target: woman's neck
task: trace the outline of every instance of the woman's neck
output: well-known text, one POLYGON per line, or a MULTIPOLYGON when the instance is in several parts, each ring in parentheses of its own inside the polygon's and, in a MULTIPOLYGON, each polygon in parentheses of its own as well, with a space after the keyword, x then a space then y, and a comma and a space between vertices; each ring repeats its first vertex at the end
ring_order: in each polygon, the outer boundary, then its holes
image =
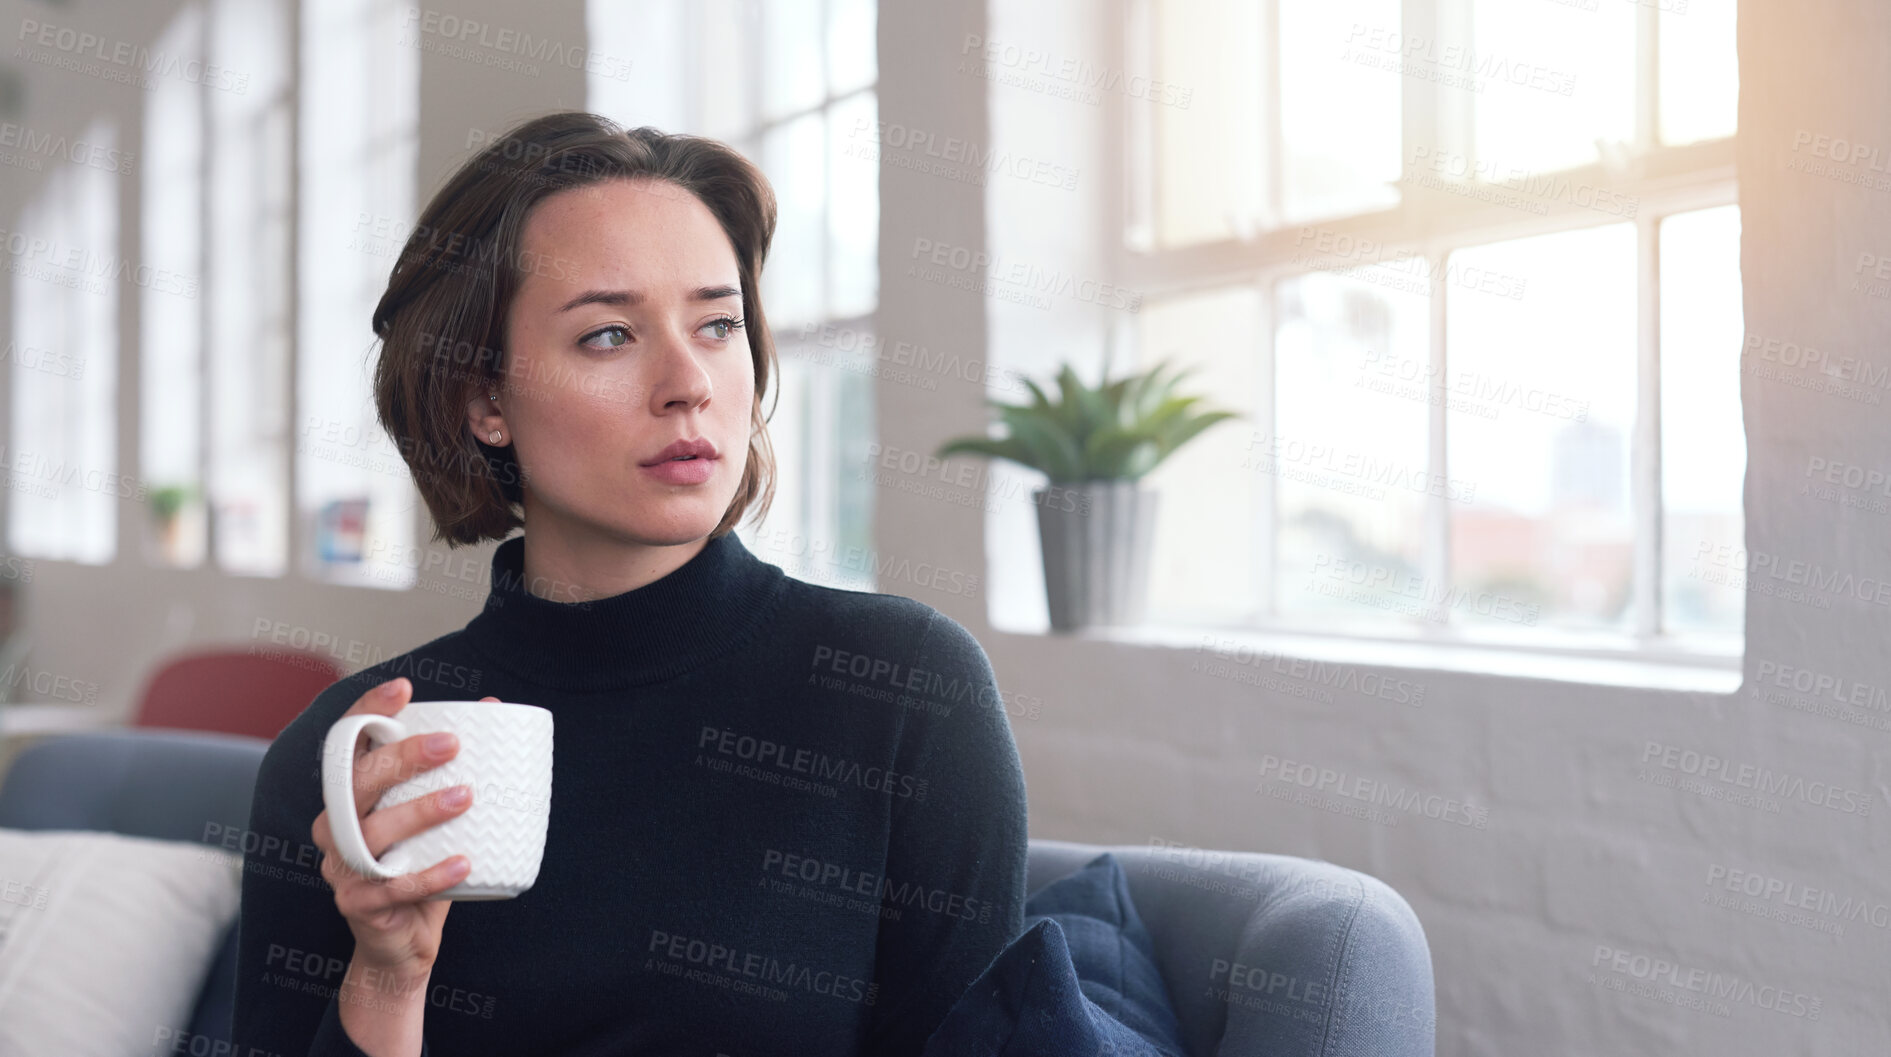
POLYGON ((551 601, 573 603, 611 597, 635 590, 671 574, 700 553, 708 541, 708 536, 672 545, 624 539, 621 535, 584 530, 540 516, 525 537, 523 560, 523 586, 532 594, 551 601))

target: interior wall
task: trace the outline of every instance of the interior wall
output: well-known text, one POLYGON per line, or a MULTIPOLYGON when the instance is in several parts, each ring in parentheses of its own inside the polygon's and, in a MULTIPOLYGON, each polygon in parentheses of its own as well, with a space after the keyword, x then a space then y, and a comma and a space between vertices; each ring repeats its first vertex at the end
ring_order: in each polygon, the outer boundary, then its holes
MULTIPOLYGON (((1823 716, 1756 697, 1756 674, 1787 666, 1869 688, 1891 686, 1884 606, 1838 595, 1815 607, 1752 590, 1745 688, 1732 695, 1669 693, 1428 671, 1362 670, 1424 685, 1421 708, 1345 691, 1323 704, 1206 672, 1194 652, 994 631, 980 590, 955 596, 888 582, 881 589, 919 596, 975 631, 998 671, 1025 764, 1034 837, 1268 851, 1319 857, 1374 873, 1402 891, 1424 922, 1435 959, 1440 1054, 1729 1052, 1830 1054, 1891 1052, 1891 1024, 1882 1005, 1891 929, 1874 909, 1855 919, 1801 912, 1841 934, 1714 905, 1734 869, 1876 907, 1891 903, 1885 872, 1891 733, 1859 724, 1849 705, 1823 716), (1656 785, 1669 746, 1828 785, 1870 803, 1868 816, 1786 797, 1777 814, 1656 785), (1283 760, 1482 809, 1483 827, 1421 816, 1378 823, 1275 798, 1283 760), (1665 1001, 1695 993, 1637 977, 1642 956, 1756 985, 1722 1015, 1665 1001)), ((1882 188, 1891 144, 1891 11, 1862 1, 1821 7, 1755 0, 1741 5, 1744 81, 1741 159, 1747 332, 1887 368, 1884 281, 1859 273, 1861 253, 1891 259, 1891 204, 1882 188), (1872 150, 1844 163, 1815 157, 1820 135, 1872 150), (1832 165, 1837 177, 1802 171, 1806 161, 1832 165)), ((457 551, 413 593, 149 569, 122 544, 118 561, 104 568, 37 562, 26 611, 40 669, 98 683, 100 701, 124 709, 156 657, 186 644, 321 635, 343 653, 393 655, 464 624, 478 608, 486 551, 457 551)), ((938 244, 1087 269, 1120 213, 1100 177, 1119 163, 1098 145, 1107 110, 1064 106, 1062 134, 1013 146, 1031 158, 1080 169, 1074 189, 1047 188, 1030 201, 1068 238, 1023 246, 987 226, 977 186, 884 162, 880 334, 970 359, 1028 363, 1086 354, 1110 317, 1091 304, 1039 311, 910 268, 938 244)), ((1747 540, 1752 553, 1864 578, 1891 576, 1884 516, 1801 495, 1810 458, 1891 471, 1891 424, 1882 407, 1806 387, 1827 379, 1774 353, 1749 359, 1742 386, 1749 445, 1747 540)), ((1018 109, 1052 101, 1001 95, 967 49, 967 36, 1030 43, 1095 63, 1108 51, 1108 24, 1077 0, 1018 6, 954 2, 882 5, 880 120, 948 139, 1028 127, 1018 109)), ((422 55, 422 196, 464 152, 467 135, 540 107, 583 105, 582 72, 546 69, 528 78, 429 53, 422 55)), ((1018 575, 984 552, 985 513, 953 492, 918 494, 889 477, 876 502, 877 535, 885 551, 995 578, 1018 575)), ((882 447, 923 452, 983 421, 984 380, 974 367, 927 390, 883 376, 876 388, 882 447)), ((30 99, 29 121, 70 131, 99 109, 135 118, 136 94, 75 75, 30 99)), ((429 7, 583 42, 580 0, 521 8, 495 0, 440 0, 429 7)), ((127 34, 163 24, 139 4, 75 5, 65 17, 127 34)), ((11 174, 0 191, 11 211, 34 178, 11 174)), ((1761 910, 1791 910, 1777 894, 1750 900, 1761 910)), ((1813 696, 1768 686, 1801 706, 1813 696)))
MULTIPOLYGON (((142 503, 122 500, 116 560, 101 566, 32 560, 30 583, 22 584, 22 616, 33 647, 14 700, 57 702, 71 685, 82 684, 111 717, 127 717, 156 662, 179 650, 210 645, 308 648, 327 655, 348 672, 400 653, 461 627, 479 611, 489 584, 490 545, 451 549, 427 542, 433 527, 422 504, 417 517, 417 582, 413 590, 395 591, 329 585, 293 573, 281 578, 224 575, 212 568, 164 569, 148 565, 137 532, 149 516, 142 503)), ((585 106, 585 70, 552 60, 511 68, 480 59, 506 55, 476 42, 510 40, 501 31, 529 32, 581 57, 586 38, 583 0, 566 0, 525 9, 506 0, 446 0, 417 9, 403 36, 420 49, 420 134, 416 211, 460 161, 516 121, 547 109, 585 106), (490 27, 470 48, 457 39, 456 19, 490 27)), ((83 73, 49 67, 31 69, 24 113, 11 118, 39 132, 75 136, 92 114, 112 114, 134 157, 120 185, 120 254, 137 261, 142 90, 83 73)), ((168 24, 175 5, 81 4, 62 9, 15 0, 10 26, 26 18, 147 46, 168 24)), ((138 289, 126 283, 120 291, 119 472, 136 476, 138 289)), ((61 166, 49 162, 42 173, 9 170, 0 195, 8 216, 61 166)), ((11 370, 0 370, 0 388, 10 381, 11 370)), ((10 493, 0 488, 0 508, 10 493)))
MULTIPOLYGON (((1887 295, 1875 261, 1891 258, 1891 8, 1863 3, 1809 6, 1752 0, 1741 5, 1740 205, 1748 356, 1729 348, 1726 370, 1740 370, 1748 451, 1746 537, 1750 570, 1743 686, 1729 694, 1670 692, 1427 670, 1326 667, 1370 689, 1378 676, 1423 687, 1418 706, 1339 688, 1329 703, 1302 694, 1320 684, 1285 660, 1235 664, 1194 650, 1008 632, 974 623, 1002 681, 1026 768, 1033 837, 1300 854, 1376 874, 1407 896, 1425 926, 1435 962, 1439 1054, 1891 1053, 1891 1024, 1880 998, 1891 979, 1891 880, 1881 868, 1891 837, 1891 718, 1883 695, 1890 682, 1891 524, 1869 504, 1849 507, 1804 490, 1809 482, 1867 501, 1865 487, 1812 481, 1811 467, 1851 466, 1882 481, 1891 460, 1891 417, 1885 416, 1887 295), (1363 818, 1368 783, 1439 809, 1363 818), (1782 782, 1770 808, 1736 801, 1754 782, 1782 782), (1825 350, 1824 365, 1807 366, 1796 348, 1825 350), (1674 786, 1709 770, 1698 793, 1674 786)), ((1043 78, 993 88, 995 151, 1077 152, 1085 173, 1111 168, 1098 108, 1052 101, 1043 78)), ((1029 198, 1040 230, 1070 231, 1070 254, 994 224, 990 251, 1082 272, 1097 266, 1080 245, 1121 215, 1101 190, 1029 198)), ((994 11, 989 37, 1106 67, 1075 0, 994 11)), ((1047 333, 1075 334, 1094 348, 1102 324, 1076 305, 1040 311, 992 300, 992 357, 1005 364, 1041 361, 1047 333)), ((941 401, 937 415, 887 419, 884 443, 919 449, 967 422, 941 401)), ((1032 554, 1029 517, 1019 508, 992 514, 1012 535, 992 537, 992 574, 1032 554)), ((934 502, 933 551, 976 529, 976 515, 934 502)), ((1001 193, 1023 202, 1029 190, 1007 182, 1001 193)))

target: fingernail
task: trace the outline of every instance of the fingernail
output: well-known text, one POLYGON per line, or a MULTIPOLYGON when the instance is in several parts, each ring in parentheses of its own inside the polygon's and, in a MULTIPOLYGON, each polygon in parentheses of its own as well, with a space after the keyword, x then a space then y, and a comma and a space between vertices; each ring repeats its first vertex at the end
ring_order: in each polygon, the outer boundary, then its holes
POLYGON ((464 805, 470 798, 470 789, 463 785, 451 787, 441 794, 440 801, 443 806, 456 808, 464 805))
POLYGON ((458 877, 470 872, 470 860, 464 857, 460 857, 448 871, 450 876, 458 877))
POLYGON ((444 755, 454 747, 457 739, 452 733, 444 732, 439 732, 428 735, 423 743, 425 750, 431 755, 444 755))
POLYGON ((383 697, 396 697, 402 686, 404 677, 397 677, 377 687, 377 693, 383 697))

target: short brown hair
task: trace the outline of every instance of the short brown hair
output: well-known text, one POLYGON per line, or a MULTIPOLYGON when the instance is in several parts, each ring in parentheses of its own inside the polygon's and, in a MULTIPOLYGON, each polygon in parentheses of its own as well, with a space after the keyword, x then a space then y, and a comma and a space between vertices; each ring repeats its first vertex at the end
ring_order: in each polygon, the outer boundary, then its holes
POLYGON ((640 127, 629 130, 603 116, 581 111, 560 111, 523 122, 495 139, 459 168, 429 202, 398 258, 371 322, 383 345, 373 383, 380 422, 398 446, 436 523, 434 538, 455 546, 502 539, 524 524, 522 478, 513 447, 494 448, 473 435, 466 422, 466 404, 481 388, 496 388, 502 374, 509 303, 532 264, 520 248, 527 211, 553 193, 617 179, 654 179, 673 183, 697 196, 715 216, 734 247, 756 380, 745 474, 713 537, 732 531, 754 503, 757 521, 764 517, 775 493, 775 465, 760 402, 779 366, 760 298, 759 275, 777 224, 774 191, 758 168, 729 146, 716 140, 640 127), (456 356, 467 369, 453 370, 456 356))

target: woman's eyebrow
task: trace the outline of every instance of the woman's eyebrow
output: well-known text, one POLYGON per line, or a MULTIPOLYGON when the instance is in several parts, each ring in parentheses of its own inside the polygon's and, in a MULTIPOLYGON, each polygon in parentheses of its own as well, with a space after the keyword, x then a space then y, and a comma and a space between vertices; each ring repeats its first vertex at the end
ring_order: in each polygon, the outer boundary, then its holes
MULTIPOLYGON (((621 307, 634 307, 643 303, 647 297, 642 291, 593 289, 582 293, 559 308, 557 312, 562 313, 587 304, 604 304, 621 307)), ((713 301, 741 297, 740 287, 725 284, 699 287, 691 291, 688 300, 695 302, 713 301)))

